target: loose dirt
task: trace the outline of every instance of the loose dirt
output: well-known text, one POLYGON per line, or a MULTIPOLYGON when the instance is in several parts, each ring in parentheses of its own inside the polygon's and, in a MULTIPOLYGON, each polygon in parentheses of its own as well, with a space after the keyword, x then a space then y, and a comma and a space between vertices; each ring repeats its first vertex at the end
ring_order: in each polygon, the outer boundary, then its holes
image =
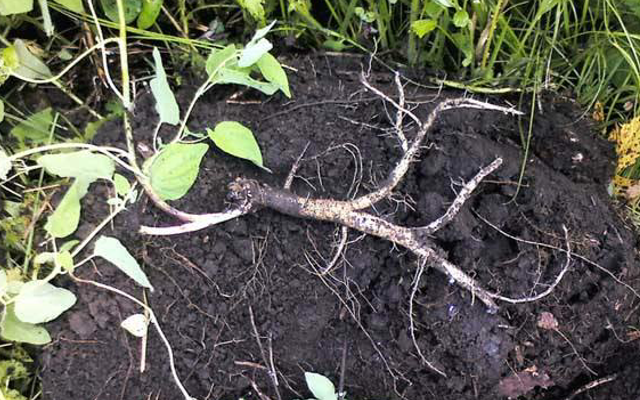
MULTIPOLYGON (((594 128, 572 102, 548 96, 537 102, 528 154, 521 145, 528 140, 528 116, 520 118, 491 111, 458 110, 442 113, 421 153, 393 197, 370 211, 402 226, 423 226, 443 214, 461 184, 500 155, 505 163, 482 183, 454 221, 433 237, 451 260, 490 289, 512 297, 532 296, 545 290, 567 263, 565 226, 571 254, 569 272, 550 295, 535 302, 513 305, 502 303, 497 314, 489 314, 484 306, 437 271, 426 269, 413 296, 414 343, 410 326, 410 301, 416 269, 416 257, 386 241, 349 232, 346 246, 330 273, 320 274, 333 258, 340 240, 340 229, 332 224, 294 218, 265 210, 198 232, 168 237, 141 236, 137 232, 139 225, 165 226, 178 223, 144 199, 120 216, 102 234, 118 237, 142 263, 156 290, 147 296, 175 352, 178 373, 191 395, 198 399, 259 398, 256 389, 273 400, 277 397, 256 340, 250 314, 266 352, 271 351, 282 399, 308 398, 303 371, 323 373, 338 385, 344 358, 344 388, 350 399, 490 399, 522 396, 526 399, 564 399, 590 382, 610 378, 573 399, 628 399, 640 395, 638 296, 631 289, 640 289, 635 234, 625 226, 606 191, 613 170, 613 146, 599 138, 594 128), (446 378, 435 373, 420 360, 416 344, 425 358, 447 374, 446 378)), ((240 175, 280 187, 305 146, 309 146, 292 188, 296 194, 324 198, 346 199, 375 189, 402 155, 391 129, 396 110, 363 88, 357 77, 367 59, 301 56, 282 60, 288 65, 293 98, 267 97, 225 86, 198 103, 189 125, 196 132, 224 120, 237 120, 253 129, 271 174, 211 147, 205 158, 197 182, 189 194, 173 205, 187 212, 213 212, 224 207, 227 184, 240 175)), ((139 373, 141 342, 118 327, 123 318, 140 311, 131 302, 91 286, 66 282, 78 296, 78 304, 52 325, 55 342, 43 351, 44 399, 178 399, 182 397, 171 378, 167 353, 156 332, 150 332, 145 373, 139 373)), ((107 215, 107 187, 96 183, 84 203, 83 222, 76 235, 83 237, 107 215)), ((111 265, 96 259, 94 266, 85 266, 78 275, 106 283, 143 298, 143 293, 111 265)), ((143 93, 136 102, 134 125, 137 141, 149 144, 157 120, 151 95, 143 93)), ((407 103, 421 119, 442 99, 463 93, 442 92, 407 84, 407 103)), ((121 127, 115 122, 102 127, 95 142, 122 146, 121 127)), ((393 75, 379 71, 371 76, 371 83, 394 98, 393 75)), ((186 86, 178 92, 184 109, 196 88, 186 86)), ((516 98, 489 98, 502 106, 516 98)), ((405 125, 409 139, 413 132, 408 118, 405 125)))

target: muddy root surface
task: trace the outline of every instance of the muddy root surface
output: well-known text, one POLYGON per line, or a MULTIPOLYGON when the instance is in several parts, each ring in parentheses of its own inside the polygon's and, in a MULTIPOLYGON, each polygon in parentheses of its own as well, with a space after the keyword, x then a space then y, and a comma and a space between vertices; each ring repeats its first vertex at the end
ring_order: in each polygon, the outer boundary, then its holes
MULTIPOLYGON (((640 284, 635 235, 622 223, 606 191, 613 167, 611 146, 600 138, 571 102, 543 97, 536 114, 522 180, 523 141, 528 141, 528 120, 491 111, 459 110, 444 112, 429 135, 425 147, 392 198, 369 211, 403 226, 422 226, 442 215, 463 183, 499 156, 505 164, 484 180, 453 222, 433 237, 450 259, 487 288, 512 297, 530 297, 545 290, 569 261, 569 272, 550 295, 534 302, 512 305, 503 302, 495 315, 438 271, 427 269, 416 284, 416 257, 386 241, 350 231, 339 256, 340 229, 332 224, 294 218, 265 210, 199 232, 169 237, 140 236, 139 225, 166 226, 178 223, 144 198, 120 216, 102 234, 118 237, 143 265, 156 290, 146 295, 175 351, 177 372, 191 395, 198 399, 257 399, 257 390, 272 399, 277 398, 255 335, 251 313, 265 353, 271 353, 282 399, 309 398, 302 372, 311 371, 324 374, 337 384, 344 369, 344 388, 350 399, 492 399, 496 398, 563 399, 590 382, 613 378, 573 398, 628 399, 639 393, 637 310, 640 284), (448 376, 438 375, 421 360, 417 347, 425 358, 448 376)), ((174 206, 188 212, 213 212, 224 207, 227 184, 240 175, 280 187, 302 150, 309 145, 291 189, 299 195, 344 200, 375 189, 402 155, 392 129, 396 110, 363 88, 359 81, 360 61, 326 57, 301 57, 287 60, 294 100, 277 97, 268 99, 249 91, 222 88, 198 104, 189 125, 196 132, 224 120, 236 120, 252 128, 272 175, 212 147, 206 156, 194 188, 174 206)), ((141 342, 118 327, 123 318, 141 311, 128 300, 88 285, 65 282, 78 296, 78 304, 53 325, 55 342, 42 355, 45 399, 182 399, 172 378, 166 350, 155 331, 150 331, 144 373, 140 373, 141 342)), ((84 238, 107 214, 107 185, 94 184, 84 203, 83 221, 77 235, 84 238)), ((142 299, 144 294, 111 265, 96 259, 94 266, 84 266, 78 275, 120 288, 142 299)), ((157 119, 150 94, 139 97, 133 122, 137 140, 149 145, 157 119)), ((463 94, 442 92, 406 85, 407 103, 421 119, 442 99, 463 94)), ((96 142, 121 146, 121 127, 113 122, 97 133, 96 142)), ((396 98, 392 74, 373 73, 371 83, 396 98)), ((195 88, 184 87, 178 95, 186 106, 195 88)), ((406 118, 406 136, 416 133, 406 118)), ((487 99, 503 106, 508 99, 487 99)))

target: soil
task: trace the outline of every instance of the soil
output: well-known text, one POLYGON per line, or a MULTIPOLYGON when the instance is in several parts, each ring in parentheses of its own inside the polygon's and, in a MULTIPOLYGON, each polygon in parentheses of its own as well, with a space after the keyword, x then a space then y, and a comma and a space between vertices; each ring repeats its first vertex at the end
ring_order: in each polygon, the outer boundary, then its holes
MULTIPOLYGON (((489 288, 513 297, 531 296, 546 289, 567 262, 564 226, 572 253, 569 272, 550 295, 534 302, 512 305, 502 303, 495 315, 436 270, 427 269, 413 298, 415 345, 411 336, 409 307, 416 269, 416 257, 384 240, 349 232, 346 248, 329 274, 319 273, 334 257, 341 229, 329 223, 298 219, 265 210, 198 232, 166 237, 142 236, 136 232, 140 225, 166 226, 178 223, 144 198, 120 216, 102 234, 118 237, 143 265, 156 290, 146 295, 174 349, 177 371, 190 394, 197 399, 236 399, 277 398, 254 333, 251 313, 264 350, 272 353, 282 399, 311 397, 304 383, 303 371, 319 372, 337 384, 342 379, 349 399, 491 399, 521 396, 525 399, 629 399, 640 394, 638 296, 632 289, 640 289, 636 236, 624 223, 606 191, 613 172, 613 150, 571 101, 546 95, 536 106, 529 152, 524 153, 521 143, 528 138, 528 116, 520 118, 492 111, 456 110, 441 114, 424 150, 390 200, 380 203, 373 212, 403 226, 422 226, 443 214, 460 185, 500 155, 505 163, 481 184, 454 221, 434 235, 435 242, 447 253, 449 259, 489 288), (415 347, 447 376, 440 376, 422 362, 415 347), (524 154, 528 154, 522 184, 518 184, 524 154), (601 383, 571 398, 575 391, 593 382, 601 383)), ((201 131, 223 120, 237 120, 253 129, 271 174, 211 146, 192 191, 173 205, 187 212, 213 212, 224 207, 227 184, 240 175, 280 187, 305 145, 309 146, 291 190, 303 196, 342 199, 371 191, 383 180, 402 154, 390 127, 396 111, 363 88, 357 77, 367 59, 321 56, 300 56, 282 60, 288 65, 293 98, 267 97, 228 86, 206 96, 196 107, 190 122, 191 131, 201 131)), ((141 311, 128 300, 88 285, 62 282, 78 295, 78 304, 51 326, 55 340, 41 355, 44 399, 182 399, 171 377, 166 349, 155 331, 150 331, 145 372, 140 374, 141 342, 118 327, 123 318, 141 311)), ((76 235, 84 238, 107 214, 107 185, 94 184, 84 203, 83 221, 76 235)), ((97 259, 93 267, 85 266, 78 275, 118 287, 142 299, 142 291, 112 266, 97 259)), ((143 92, 137 101, 133 126, 138 141, 149 144, 157 119, 151 95, 143 92)), ((464 95, 407 84, 408 103, 422 119, 443 98, 464 95)), ((119 123, 110 122, 95 136, 96 143, 122 146, 119 123)), ((392 74, 375 71, 371 83, 396 98, 392 74)), ((184 109, 196 88, 186 85, 177 93, 184 109)), ((518 99, 489 98, 491 102, 505 105, 518 99)), ((408 119, 404 122, 409 139, 414 132, 408 119)))

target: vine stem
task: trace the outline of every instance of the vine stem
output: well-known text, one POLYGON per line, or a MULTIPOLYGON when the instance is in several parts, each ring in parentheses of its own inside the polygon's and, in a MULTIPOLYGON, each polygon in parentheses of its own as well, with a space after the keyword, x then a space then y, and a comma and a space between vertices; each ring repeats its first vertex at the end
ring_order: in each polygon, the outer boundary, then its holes
POLYGON ((131 99, 130 78, 128 65, 127 34, 123 0, 117 0, 117 4, 119 20, 119 30, 120 34, 118 43, 119 47, 121 69, 122 89, 122 99, 125 112, 123 115, 123 123, 128 151, 129 163, 137 167, 135 148, 132 128, 129 119, 128 112, 130 112, 132 107, 131 99))

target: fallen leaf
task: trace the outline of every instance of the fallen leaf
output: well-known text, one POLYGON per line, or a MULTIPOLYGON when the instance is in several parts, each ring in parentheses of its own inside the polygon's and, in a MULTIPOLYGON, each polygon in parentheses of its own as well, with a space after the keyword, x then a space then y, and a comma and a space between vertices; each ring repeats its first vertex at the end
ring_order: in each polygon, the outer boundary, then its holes
POLYGON ((557 330, 559 325, 558 322, 553 314, 549 312, 542 312, 539 317, 537 322, 537 326, 540 328, 548 330, 557 330))
POLYGON ((549 375, 543 372, 538 372, 537 367, 533 366, 522 371, 511 375, 501 380, 498 385, 498 393, 502 396, 510 398, 516 398, 525 395, 536 387, 539 386, 543 388, 547 388, 554 385, 554 383, 549 376, 549 375))

